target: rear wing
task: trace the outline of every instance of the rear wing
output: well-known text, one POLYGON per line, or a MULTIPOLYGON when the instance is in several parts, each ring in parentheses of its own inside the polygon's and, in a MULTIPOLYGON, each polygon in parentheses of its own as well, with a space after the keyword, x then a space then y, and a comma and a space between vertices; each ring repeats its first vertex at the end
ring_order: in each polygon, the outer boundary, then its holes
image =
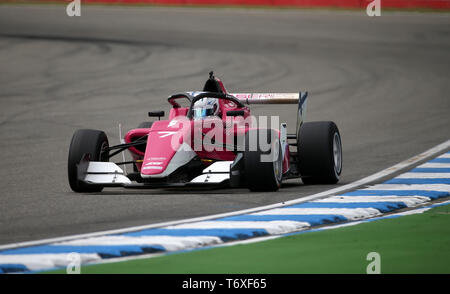
POLYGON ((255 104, 297 104, 298 106, 297 122, 296 129, 296 135, 298 135, 299 129, 303 122, 306 110, 306 103, 308 92, 300 92, 296 93, 231 93, 230 95, 234 96, 241 102, 248 105, 255 104))
POLYGON ((301 92, 297 93, 231 93, 230 95, 234 96, 244 104, 249 104, 247 105, 254 104, 297 104, 301 96, 301 92))

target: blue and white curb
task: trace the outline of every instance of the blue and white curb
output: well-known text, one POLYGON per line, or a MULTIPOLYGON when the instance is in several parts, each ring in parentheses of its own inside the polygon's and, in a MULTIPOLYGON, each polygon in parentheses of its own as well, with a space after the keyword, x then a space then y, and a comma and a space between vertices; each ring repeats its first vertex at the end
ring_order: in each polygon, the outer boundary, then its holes
MULTIPOLYGON (((310 229, 320 225, 354 222, 370 219, 400 209, 422 205, 434 200, 450 196, 450 152, 447 152, 385 182, 349 192, 333 194, 336 189, 330 190, 332 194, 323 197, 321 193, 284 204, 279 204, 234 214, 229 214, 218 217, 207 217, 195 221, 191 220, 165 225, 135 228, 69 237, 58 240, 26 243, 0 247, 0 273, 26 272, 65 267, 71 263, 67 255, 73 252, 79 253, 81 264, 98 263, 109 259, 153 253, 164 253, 223 244, 227 242, 247 239, 256 237, 285 235, 310 229)), ((450 140, 440 147, 448 149, 450 140)), ((410 161, 411 166, 420 159, 420 155, 416 161, 410 161)), ((365 181, 357 181, 359 187, 365 181)), ((367 181, 375 179, 368 176, 367 181)), ((396 170, 391 168, 391 173, 396 170)))

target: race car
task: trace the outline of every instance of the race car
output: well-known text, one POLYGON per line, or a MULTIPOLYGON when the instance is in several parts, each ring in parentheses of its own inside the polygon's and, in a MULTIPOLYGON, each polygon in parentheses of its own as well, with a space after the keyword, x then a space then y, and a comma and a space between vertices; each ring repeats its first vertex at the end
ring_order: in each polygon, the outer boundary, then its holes
POLYGON ((330 121, 304 122, 308 92, 288 93, 229 93, 221 80, 216 78, 211 71, 202 91, 191 91, 172 95, 167 99, 171 107, 167 120, 160 119, 165 115, 164 111, 153 111, 148 113, 150 117, 159 117, 155 121, 141 123, 138 127, 127 132, 119 145, 111 146, 104 131, 89 129, 80 129, 75 131, 71 141, 68 157, 68 178, 71 189, 76 192, 100 192, 105 187, 146 188, 207 186, 234 187, 245 187, 252 191, 277 191, 285 179, 298 178, 305 184, 332 184, 337 183, 342 172, 342 149, 340 133, 335 123, 330 121), (248 106, 254 104, 296 104, 297 121, 295 134, 287 134, 287 123, 268 126, 259 124, 257 118, 253 117, 248 106), (126 151, 130 152, 132 160, 126 161, 124 155, 121 162, 109 162, 112 157, 122 154, 126 151), (132 165, 132 172, 126 173, 120 166, 132 165))

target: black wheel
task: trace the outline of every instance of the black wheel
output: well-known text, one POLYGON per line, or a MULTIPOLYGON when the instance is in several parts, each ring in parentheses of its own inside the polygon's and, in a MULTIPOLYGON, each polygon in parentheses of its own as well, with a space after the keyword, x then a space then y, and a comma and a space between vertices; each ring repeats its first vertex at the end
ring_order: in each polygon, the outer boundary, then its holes
POLYGON ((298 160, 299 158, 299 171, 304 184, 333 184, 337 183, 342 171, 342 149, 340 133, 335 123, 330 121, 322 122, 309 122, 302 125, 297 136, 298 160))
POLYGON ((252 191, 277 191, 281 185, 282 177, 283 160, 282 155, 281 144, 277 132, 270 130, 249 130, 245 137, 244 163, 245 175, 248 188, 252 191), (267 132, 265 137, 263 134, 260 138, 260 132, 267 132))
POLYGON ((151 127, 153 123, 154 122, 141 122, 138 126, 138 128, 151 128, 151 127))
POLYGON ((72 138, 69 150, 68 161, 68 178, 71 189, 75 192, 101 192, 104 187, 96 185, 89 185, 78 180, 77 171, 77 166, 80 162, 84 154, 89 154, 90 161, 109 161, 108 157, 108 153, 106 150, 109 146, 108 140, 106 135, 103 131, 86 129, 80 129, 75 132, 72 138))

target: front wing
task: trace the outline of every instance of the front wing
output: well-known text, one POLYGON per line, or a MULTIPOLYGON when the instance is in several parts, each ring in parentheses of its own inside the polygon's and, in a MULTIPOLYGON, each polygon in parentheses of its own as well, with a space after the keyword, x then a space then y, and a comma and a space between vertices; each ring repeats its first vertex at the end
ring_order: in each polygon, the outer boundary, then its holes
POLYGON ((151 188, 174 187, 199 186, 224 185, 228 183, 230 179, 230 172, 233 161, 219 161, 212 164, 203 170, 201 174, 196 177, 189 182, 177 183, 160 182, 146 183, 134 183, 126 176, 121 168, 116 164, 112 162, 105 162, 89 161, 89 157, 85 156, 78 166, 78 180, 90 185, 96 186, 113 187, 138 188, 151 188))

